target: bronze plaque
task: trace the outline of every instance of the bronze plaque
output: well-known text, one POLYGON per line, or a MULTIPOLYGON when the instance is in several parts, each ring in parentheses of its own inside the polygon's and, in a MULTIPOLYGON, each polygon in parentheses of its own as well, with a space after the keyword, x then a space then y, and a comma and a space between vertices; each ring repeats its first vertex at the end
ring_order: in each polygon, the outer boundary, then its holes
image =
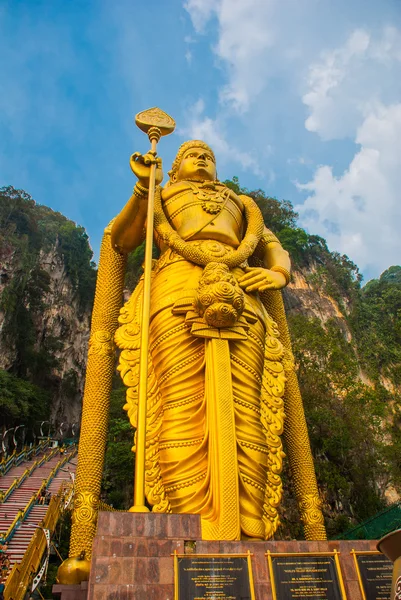
POLYGON ((250 555, 193 555, 175 555, 175 600, 255 600, 250 555))
POLYGON ((269 553, 268 557, 273 596, 274 600, 289 600, 306 598, 310 600, 342 600, 346 599, 338 561, 338 557, 335 553, 303 554, 277 554, 269 553))
POLYGON ((359 576, 359 582, 366 600, 390 600, 391 596, 391 589, 393 566, 392 562, 381 553, 372 553, 354 552, 359 576))

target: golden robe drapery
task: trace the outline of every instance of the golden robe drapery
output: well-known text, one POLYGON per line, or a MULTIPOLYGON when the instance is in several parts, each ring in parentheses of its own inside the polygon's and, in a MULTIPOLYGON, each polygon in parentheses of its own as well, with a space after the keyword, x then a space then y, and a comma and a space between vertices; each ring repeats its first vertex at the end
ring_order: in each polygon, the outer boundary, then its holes
MULTIPOLYGON (((240 539, 241 535, 263 539, 271 538, 278 525, 277 508, 281 498, 280 474, 283 454, 280 437, 284 421, 283 399, 285 377, 282 361, 284 352, 276 326, 256 293, 245 294, 245 304, 240 326, 226 329, 202 328, 200 316, 196 314, 198 288, 204 269, 184 259, 168 248, 153 268, 150 333, 146 465, 146 495, 155 512, 201 513, 203 539, 240 539)), ((116 338, 117 345, 122 349, 119 370, 128 389, 126 406, 132 425, 136 427, 142 282, 121 311, 116 338)), ((229 273, 240 278, 244 271, 238 266, 229 273)))

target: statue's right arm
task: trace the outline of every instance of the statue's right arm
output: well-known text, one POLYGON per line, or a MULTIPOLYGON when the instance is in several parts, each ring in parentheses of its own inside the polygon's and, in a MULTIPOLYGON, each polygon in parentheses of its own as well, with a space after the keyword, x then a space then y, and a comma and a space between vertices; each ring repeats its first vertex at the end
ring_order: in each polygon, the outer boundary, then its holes
POLYGON ((117 251, 125 254, 130 252, 140 245, 144 239, 143 234, 147 213, 147 190, 137 182, 132 195, 125 206, 115 219, 111 231, 111 243, 113 248, 117 251))
POLYGON ((112 246, 116 251, 126 254, 132 251, 142 243, 147 214, 147 204, 150 170, 152 164, 156 164, 156 185, 160 184, 163 178, 161 159, 151 152, 146 153, 148 154, 143 155, 136 153, 131 156, 130 163, 131 168, 138 179, 131 197, 123 209, 115 219, 112 226, 111 233, 111 242, 112 246))

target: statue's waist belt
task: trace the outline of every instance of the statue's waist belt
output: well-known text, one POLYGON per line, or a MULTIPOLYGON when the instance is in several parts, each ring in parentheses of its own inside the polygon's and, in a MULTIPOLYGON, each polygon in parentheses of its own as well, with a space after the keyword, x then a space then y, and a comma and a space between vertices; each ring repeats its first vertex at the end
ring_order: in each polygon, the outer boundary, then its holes
MULTIPOLYGON (((210 258, 210 262, 220 262, 221 258, 225 257, 234 252, 235 248, 225 243, 214 240, 195 240, 187 242, 187 243, 195 247, 200 247, 204 252, 208 254, 210 258)), ((163 268, 174 262, 188 260, 174 250, 169 248, 160 256, 153 270, 157 273, 163 268)), ((241 267, 246 267, 248 262, 241 264, 241 267)))

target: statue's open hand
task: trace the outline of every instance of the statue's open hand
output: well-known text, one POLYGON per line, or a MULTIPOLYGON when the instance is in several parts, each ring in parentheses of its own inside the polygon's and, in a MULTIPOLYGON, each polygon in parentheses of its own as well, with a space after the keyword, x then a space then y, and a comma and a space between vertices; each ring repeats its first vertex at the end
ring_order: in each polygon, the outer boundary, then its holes
POLYGON ((257 291, 262 292, 269 289, 276 290, 285 287, 286 283, 285 277, 282 273, 259 267, 247 267, 245 275, 244 275, 238 279, 239 285, 247 292, 257 291))
POLYGON ((156 154, 151 151, 143 155, 137 152, 132 155, 130 159, 130 165, 132 170, 137 177, 140 184, 146 188, 149 188, 150 169, 152 164, 156 164, 156 185, 159 185, 163 179, 162 164, 161 158, 156 156, 156 154))

